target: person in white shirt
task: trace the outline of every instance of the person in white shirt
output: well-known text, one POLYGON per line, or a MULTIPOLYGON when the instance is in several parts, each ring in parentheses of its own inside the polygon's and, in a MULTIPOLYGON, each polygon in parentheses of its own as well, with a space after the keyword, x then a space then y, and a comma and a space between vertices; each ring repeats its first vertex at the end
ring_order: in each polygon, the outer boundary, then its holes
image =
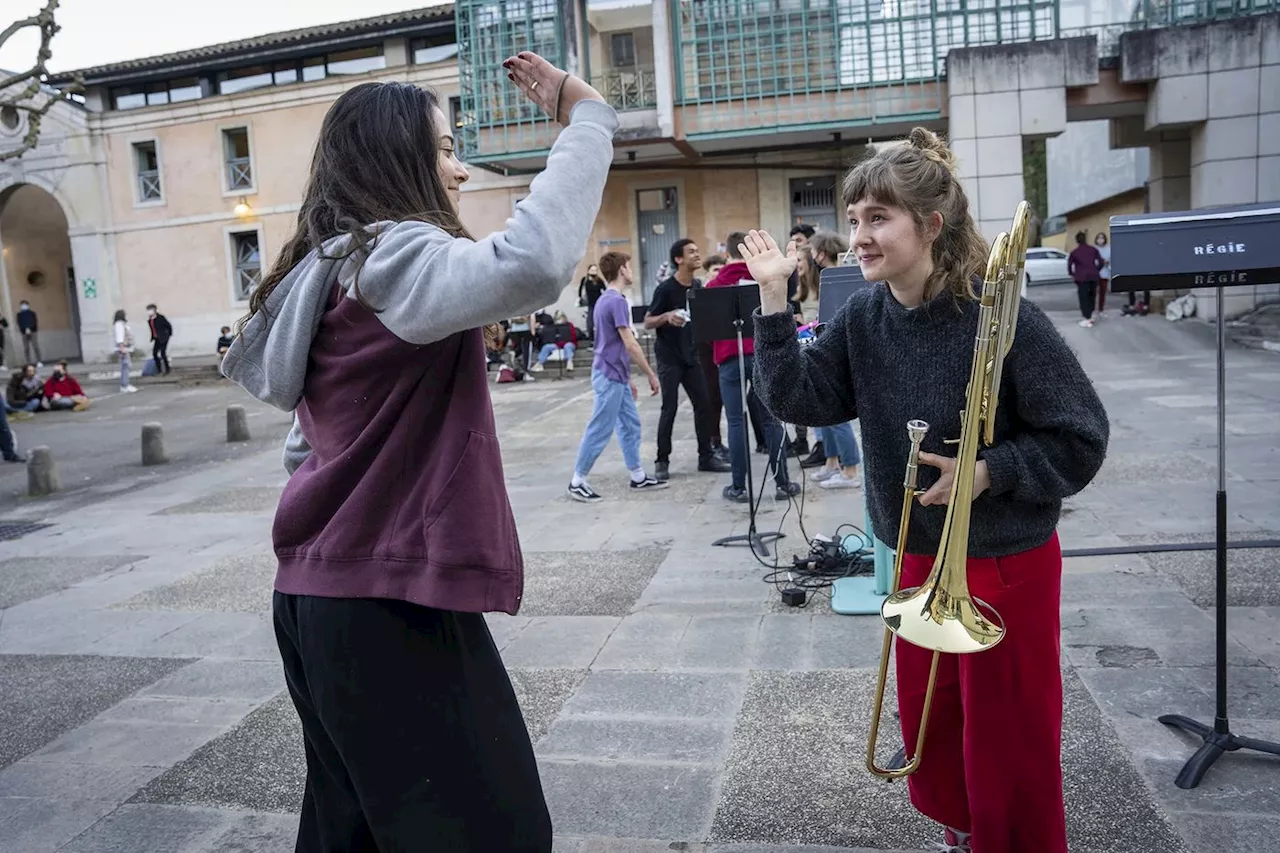
POLYGON ((120 385, 122 393, 133 393, 139 390, 130 383, 131 354, 133 347, 133 336, 124 311, 118 309, 114 316, 114 337, 115 345, 120 361, 120 385))
POLYGON ((1095 319, 1105 316, 1105 303, 1108 290, 1109 278, 1111 277, 1110 262, 1111 251, 1109 246, 1108 237, 1105 232, 1099 232, 1094 239, 1095 246, 1101 255, 1105 265, 1099 270, 1099 281, 1095 319))

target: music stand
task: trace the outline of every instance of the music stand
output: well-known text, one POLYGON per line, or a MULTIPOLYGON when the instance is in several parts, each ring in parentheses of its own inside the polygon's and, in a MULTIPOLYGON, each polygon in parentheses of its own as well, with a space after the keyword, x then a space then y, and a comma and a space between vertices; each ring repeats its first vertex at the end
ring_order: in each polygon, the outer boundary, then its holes
MULTIPOLYGON (((690 289, 688 302, 695 339, 697 343, 736 340, 740 365, 745 361, 743 334, 754 334, 752 315, 761 305, 760 289, 757 282, 746 280, 735 286, 708 288, 702 287, 690 289)), ((757 503, 754 494, 750 447, 748 442, 746 457, 746 481, 750 521, 748 534, 725 537, 712 542, 713 546, 748 544, 762 558, 771 556, 767 543, 786 537, 781 531, 761 533, 757 531, 756 520, 757 503)), ((745 369, 740 369, 740 391, 742 403, 744 442, 748 410, 747 378, 745 369)))
POLYGON ((1159 716, 1158 721, 1201 737, 1203 742, 1178 773, 1174 784, 1186 790, 1197 786, 1206 772, 1224 752, 1246 749, 1280 756, 1280 744, 1234 735, 1230 729, 1227 707, 1227 513, 1225 443, 1225 343, 1224 288, 1280 282, 1280 253, 1273 248, 1280 229, 1280 206, 1273 203, 1207 209, 1194 211, 1111 217, 1113 292, 1212 287, 1216 292, 1217 356, 1218 482, 1216 501, 1216 709, 1213 727, 1176 713, 1159 716))

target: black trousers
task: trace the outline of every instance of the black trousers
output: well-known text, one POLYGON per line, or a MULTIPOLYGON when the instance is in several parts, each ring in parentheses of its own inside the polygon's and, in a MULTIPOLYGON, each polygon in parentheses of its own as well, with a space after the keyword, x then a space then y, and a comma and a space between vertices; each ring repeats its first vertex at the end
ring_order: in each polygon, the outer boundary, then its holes
POLYGON ((667 363, 659 359, 657 371, 659 378, 662 400, 662 405, 658 428, 656 462, 668 464, 672 448, 672 435, 679 402, 679 389, 683 387, 693 408, 699 463, 710 461, 712 457, 709 427, 709 405, 704 375, 700 364, 667 363))
POLYGON ((454 853, 551 853, 552 828, 529 736, 510 682, 482 615, 434 610, 403 602, 374 599, 333 599, 274 593, 274 623, 288 687, 304 728, 307 774, 296 853, 415 853, 426 850, 454 853))
POLYGON ((153 342, 153 358, 158 372, 169 373, 171 369, 167 353, 169 338, 158 339, 153 342))
POLYGON ((1089 319, 1093 316, 1098 284, 1097 280, 1081 282, 1076 283, 1079 307, 1084 319, 1089 319))

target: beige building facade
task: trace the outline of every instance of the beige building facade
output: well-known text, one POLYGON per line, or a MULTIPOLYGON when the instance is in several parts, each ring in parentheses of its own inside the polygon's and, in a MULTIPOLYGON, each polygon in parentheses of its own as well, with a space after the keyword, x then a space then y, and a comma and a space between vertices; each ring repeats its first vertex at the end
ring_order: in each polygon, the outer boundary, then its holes
MULTIPOLYGON (((1069 37, 1051 27, 1056 0, 1027 0, 1023 29, 983 30, 972 12, 942 3, 931 20, 886 5, 870 21, 863 4, 839 1, 822 13, 788 0, 747 28, 725 4, 687 0, 647 4, 625 0, 461 0, 455 4, 285 33, 81 71, 88 86, 83 104, 58 104, 35 151, 0 166, 0 308, 12 324, 19 300, 28 298, 39 314, 43 357, 110 358, 112 314, 126 310, 141 348, 147 343, 145 305, 155 302, 175 326, 171 355, 212 355, 219 330, 245 316, 248 297, 294 228, 317 133, 328 107, 346 88, 371 80, 401 80, 437 90, 471 172, 462 200, 463 218, 478 237, 502 228, 544 163, 553 131, 519 100, 499 64, 510 52, 536 48, 592 82, 621 113, 613 168, 582 264, 554 307, 580 320, 576 280, 599 254, 611 249, 632 253, 641 283, 635 302, 647 301, 671 243, 684 236, 697 241, 705 257, 718 249, 732 230, 761 226, 781 235, 800 222, 848 233, 838 192, 841 176, 868 149, 923 125, 949 135, 981 227, 993 238, 1025 195, 1022 161, 1026 140, 1057 137, 1071 122, 1109 120, 1115 145, 1150 145, 1156 182, 1180 132, 1191 137, 1183 196, 1162 190, 1143 202, 1196 204, 1265 201, 1280 193, 1264 133, 1244 164, 1210 168, 1221 153, 1191 115, 1172 115, 1163 64, 1137 66, 1162 37, 1130 32, 1109 47, 1092 34, 1069 37), (1225 180, 1247 170, 1252 182, 1225 180), (931 49, 905 49, 908 38, 931 49), (1146 133, 1121 133, 1138 123, 1146 133)), ((1227 46, 1261 83, 1280 65, 1280 13, 1196 24, 1191 37, 1227 46)), ((1264 84, 1254 119, 1260 129, 1272 116, 1264 84)), ((20 117, 0 115, 0 135, 24 133, 20 117)), ((22 358, 12 327, 6 345, 9 364, 22 358)), ((1169 66, 1181 86, 1184 68, 1169 66)))

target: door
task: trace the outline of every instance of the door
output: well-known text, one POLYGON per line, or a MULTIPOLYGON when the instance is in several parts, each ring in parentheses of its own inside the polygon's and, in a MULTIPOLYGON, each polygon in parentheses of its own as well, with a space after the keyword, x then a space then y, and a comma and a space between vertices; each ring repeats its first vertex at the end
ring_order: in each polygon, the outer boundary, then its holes
POLYGON ((822 176, 790 179, 791 203, 791 226, 806 224, 813 226, 817 230, 824 230, 838 233, 836 201, 836 175, 822 176))
POLYGON ((657 276, 664 263, 669 263, 669 250, 673 243, 680 238, 677 191, 675 187, 637 191, 637 216, 640 257, 639 281, 637 289, 643 304, 647 305, 658 282, 657 276))

